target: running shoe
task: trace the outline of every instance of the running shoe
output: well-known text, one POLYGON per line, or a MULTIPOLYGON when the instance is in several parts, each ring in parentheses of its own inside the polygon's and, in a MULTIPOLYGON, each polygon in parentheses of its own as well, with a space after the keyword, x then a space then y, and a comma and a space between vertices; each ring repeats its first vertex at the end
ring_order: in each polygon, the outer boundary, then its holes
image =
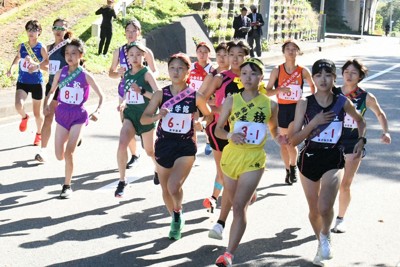
POLYGON ((132 168, 135 163, 137 163, 140 156, 132 155, 132 156, 129 162, 127 162, 126 169, 128 169, 132 168))
POLYGON ((19 126, 19 130, 22 132, 26 131, 27 127, 27 124, 29 119, 29 115, 27 114, 26 113, 26 117, 22 119, 19 126))
POLYGON ((292 183, 290 179, 290 172, 287 168, 286 171, 285 183, 289 185, 292 185, 292 183))
POLYGON ((173 217, 170 226, 169 239, 172 240, 177 240, 181 239, 181 232, 185 223, 185 221, 183 217, 182 216, 182 212, 177 223, 173 217))
POLYGON ((216 266, 223 267, 231 267, 232 265, 233 255, 227 252, 225 252, 225 253, 217 258, 216 263, 215 261, 216 266))
POLYGON ((214 213, 214 209, 216 209, 217 205, 217 200, 212 197, 210 197, 203 200, 203 205, 207 210, 207 212, 214 213))
POLYGON ((213 226, 213 228, 209 230, 209 232, 208 237, 211 238, 221 240, 223 239, 223 231, 224 229, 221 224, 217 223, 213 226))
POLYGON ((124 192, 124 188, 126 187, 127 183, 124 181, 119 181, 117 188, 115 192, 115 197, 120 198, 123 196, 124 192))
POLYGON ((41 149, 38 154, 35 155, 35 160, 41 162, 46 162, 47 160, 47 152, 43 149, 41 149))
POLYGON ((205 150, 205 155, 210 155, 212 153, 212 149, 209 143, 206 143, 205 150))
POLYGON ((41 134, 36 133, 36 134, 33 145, 35 146, 39 146, 41 141, 41 134))
POLYGON ((290 166, 290 182, 292 183, 296 183, 297 181, 297 166, 290 166))
POLYGON ((159 180, 158 173, 156 172, 154 172, 153 181, 155 185, 158 185, 160 183, 159 180))
POLYGON ((327 260, 332 258, 333 257, 332 255, 331 242, 330 235, 323 235, 321 232, 319 237, 320 241, 320 254, 321 260, 327 260))
POLYGON ((62 199, 66 199, 69 198, 73 191, 72 190, 70 185, 63 185, 62 190, 60 194, 60 198, 62 199))
POLYGON ((335 226, 334 227, 331 231, 334 233, 345 233, 346 231, 346 227, 344 221, 344 219, 336 218, 335 226))
POLYGON ((325 266, 325 265, 322 260, 320 254, 320 245, 318 245, 317 251, 316 255, 313 260, 313 264, 317 266, 323 266, 321 267, 325 266))

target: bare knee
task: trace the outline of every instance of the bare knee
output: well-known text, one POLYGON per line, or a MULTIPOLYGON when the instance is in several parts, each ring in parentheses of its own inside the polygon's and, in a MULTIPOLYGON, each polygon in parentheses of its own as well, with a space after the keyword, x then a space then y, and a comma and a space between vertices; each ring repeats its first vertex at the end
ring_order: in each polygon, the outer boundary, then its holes
POLYGON ((245 211, 246 205, 245 205, 242 203, 234 202, 232 206, 232 208, 234 215, 240 217, 244 217, 245 213, 245 211))
POLYGON ((314 221, 318 220, 320 216, 321 216, 319 211, 316 209, 312 209, 314 210, 310 210, 309 213, 309 217, 310 221, 314 221))

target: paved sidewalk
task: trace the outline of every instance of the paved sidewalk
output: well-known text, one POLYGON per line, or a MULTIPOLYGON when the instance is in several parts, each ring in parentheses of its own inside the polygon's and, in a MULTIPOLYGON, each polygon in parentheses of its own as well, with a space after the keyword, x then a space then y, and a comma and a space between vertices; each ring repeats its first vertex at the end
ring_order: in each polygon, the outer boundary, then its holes
MULTIPOLYGON (((342 38, 326 38, 324 42, 311 41, 307 42, 300 41, 299 44, 302 51, 305 54, 315 53, 337 47, 350 45, 360 41, 356 40, 357 36, 346 36, 343 35, 334 37, 344 37, 342 38)), ((10 88, 2 88, 0 91, 0 119, 7 118, 14 116, 19 119, 16 111, 14 107, 15 95, 15 87, 10 88)), ((117 97, 117 93, 116 89, 118 84, 119 79, 111 79, 105 74, 94 74, 96 80, 103 90, 107 101, 116 101, 117 97)), ((283 60, 283 57, 281 49, 281 44, 271 44, 269 52, 263 52, 261 58, 266 65, 273 65, 283 60)), ((32 112, 32 103, 30 95, 26 100, 25 109, 28 113, 32 112)), ((92 97, 89 97, 88 104, 97 103, 97 98, 94 92, 92 92, 92 97)), ((164 77, 168 75, 166 66, 159 66, 161 75, 164 77)))

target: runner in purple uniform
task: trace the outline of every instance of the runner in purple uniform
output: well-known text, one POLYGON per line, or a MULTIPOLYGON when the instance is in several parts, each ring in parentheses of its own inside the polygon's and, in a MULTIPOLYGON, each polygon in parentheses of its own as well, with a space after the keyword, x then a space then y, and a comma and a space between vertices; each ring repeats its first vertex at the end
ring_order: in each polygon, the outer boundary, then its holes
POLYGON ((66 45, 65 58, 68 65, 59 70, 55 75, 52 86, 49 93, 45 98, 44 113, 46 116, 50 111, 49 102, 52 100, 57 87, 59 88, 58 105, 55 111, 55 118, 57 123, 55 135, 55 152, 57 160, 65 160, 65 179, 60 196, 60 198, 67 198, 72 194, 71 183, 74 163, 73 162, 73 155, 79 139, 80 139, 83 126, 88 124, 88 119, 97 121, 99 112, 103 101, 103 93, 91 75, 79 65, 84 53, 84 46, 82 41, 78 39, 73 39, 70 43, 66 45), (99 97, 99 101, 97 109, 90 116, 83 105, 88 99, 90 86, 94 90, 99 97))

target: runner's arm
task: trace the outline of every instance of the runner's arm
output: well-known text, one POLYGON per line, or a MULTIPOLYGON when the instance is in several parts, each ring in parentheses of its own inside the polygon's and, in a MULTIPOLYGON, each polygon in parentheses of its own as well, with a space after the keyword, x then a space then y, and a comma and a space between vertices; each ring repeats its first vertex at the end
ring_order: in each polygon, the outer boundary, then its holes
POLYGON ((165 109, 160 109, 159 113, 155 114, 162 101, 163 94, 162 90, 159 90, 154 93, 149 103, 143 113, 140 120, 140 123, 144 125, 150 124, 155 122, 159 120, 169 112, 165 109))
POLYGON ((121 76, 121 72, 120 74, 117 70, 119 62, 119 50, 118 48, 114 50, 113 55, 112 62, 109 71, 109 77, 112 78, 120 78, 121 76))
POLYGON ((102 105, 104 99, 104 95, 101 88, 98 85, 94 79, 91 74, 85 72, 86 79, 89 84, 94 91, 95 91, 99 98, 98 106, 94 112, 95 113, 99 114, 100 113, 100 109, 102 105))
POLYGON ((205 98, 201 93, 197 92, 196 93, 196 105, 199 109, 203 115, 204 116, 212 115, 211 114, 211 109, 207 102, 205 98))
POLYGON ((310 88, 311 94, 314 94, 315 92, 315 85, 310 72, 308 69, 309 68, 303 67, 302 74, 302 75, 307 82, 310 88))
POLYGON ((278 138, 279 134, 278 129, 278 105, 276 101, 270 100, 271 110, 271 116, 268 122, 268 126, 271 134, 273 138, 274 139, 278 138))
POLYGON ((10 67, 8 71, 7 72, 7 76, 10 77, 11 77, 14 66, 14 65, 18 64, 18 63, 20 60, 21 59, 20 54, 21 44, 19 44, 17 49, 17 53, 13 61, 12 62, 10 67))
POLYGON ((45 97, 43 105, 43 114, 46 115, 50 112, 49 105, 49 99, 53 99, 54 95, 55 92, 58 86, 60 76, 61 72, 61 68, 60 70, 58 70, 54 76, 52 85, 51 86, 49 93, 45 97))
POLYGON ((48 70, 49 60, 47 49, 46 47, 42 47, 41 50, 41 54, 43 58, 42 62, 39 63, 39 68, 46 71, 48 70))
POLYGON ((383 143, 390 144, 391 142, 391 137, 389 131, 387 118, 385 113, 380 106, 376 98, 373 94, 367 93, 366 102, 366 106, 373 111, 379 122, 383 131, 382 134, 381 139, 383 143))
POLYGON ((153 73, 151 72, 146 72, 145 77, 145 81, 150 85, 153 90, 153 93, 147 92, 147 91, 142 95, 149 99, 151 99, 155 92, 160 91, 160 89, 155 78, 153 73))
POLYGON ((202 85, 199 90, 200 93, 204 95, 205 99, 207 100, 215 93, 217 89, 221 87, 223 78, 222 79, 222 75, 218 74, 212 78, 210 82, 207 82, 204 86, 202 85))
POLYGON ((230 96, 225 99, 225 100, 222 107, 222 110, 218 119, 217 124, 215 130, 215 134, 217 138, 228 140, 233 136, 227 132, 224 128, 229 117, 230 116, 233 104, 233 98, 234 97, 230 96))
POLYGON ((150 69, 153 73, 155 78, 157 78, 159 75, 159 73, 155 62, 154 55, 151 49, 150 49, 146 47, 146 52, 144 56, 144 57, 146 61, 147 62, 150 69))
POLYGON ((333 111, 324 112, 322 111, 315 116, 308 124, 303 127, 304 116, 306 112, 307 106, 307 99, 301 99, 297 102, 294 121, 291 124, 288 130, 288 140, 291 145, 296 146, 304 140, 309 137, 312 132, 320 125, 324 124, 329 123, 334 119, 335 115, 333 111))
POLYGON ((281 92, 281 88, 276 88, 274 89, 275 82, 277 81, 279 72, 279 67, 275 67, 271 72, 268 82, 268 83, 265 89, 266 89, 266 92, 267 96, 273 96, 281 92))

